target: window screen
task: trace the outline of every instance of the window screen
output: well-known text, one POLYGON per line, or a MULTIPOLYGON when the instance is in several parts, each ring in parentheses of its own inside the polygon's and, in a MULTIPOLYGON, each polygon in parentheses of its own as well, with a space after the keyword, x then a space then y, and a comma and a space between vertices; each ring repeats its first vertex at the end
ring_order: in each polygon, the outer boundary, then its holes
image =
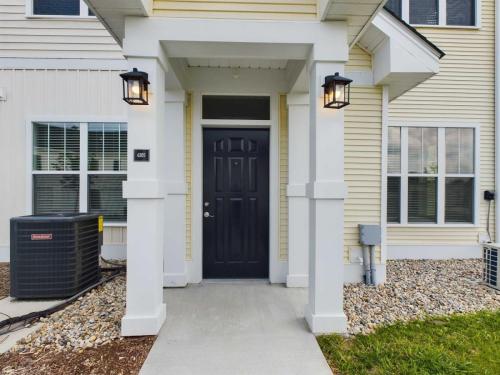
POLYGON ((410 24, 432 25, 436 25, 439 23, 438 4, 438 0, 409 0, 410 24))
POLYGON ((435 223, 437 220, 437 178, 419 177, 408 177, 408 222, 413 223, 435 223))
POLYGON ((396 15, 401 18, 402 16, 402 0, 388 0, 385 6, 385 8, 389 10, 396 15))
POLYGON ((88 196, 88 204, 89 212, 103 215, 106 221, 115 221, 125 222, 127 218, 127 201, 122 196, 122 182, 126 180, 126 175, 116 174, 114 175, 89 175, 88 180, 89 187, 88 196))
POLYGON ((127 171, 127 124, 119 123, 90 123, 88 126, 88 167, 89 171, 127 171))
POLYGON ((80 132, 79 125, 75 124, 61 123, 35 123, 33 130, 33 169, 37 171, 75 171, 79 170, 80 156, 80 132))
POLYGON ((446 0, 447 14, 447 25, 474 26, 475 24, 475 0, 446 0))
POLYGON ((80 0, 33 0, 33 14, 38 15, 61 15, 76 16, 80 15, 80 0))
POLYGON ((220 119, 227 120, 231 119, 248 120, 270 120, 270 97, 266 96, 233 96, 207 95, 202 97, 202 113, 203 119, 220 119))
POLYGON ((388 177, 387 186, 387 223, 400 223, 400 211, 401 183, 401 177, 388 177))
POLYGON ((43 174, 33 175, 33 210, 34 214, 60 213, 74 213, 79 212, 79 175, 75 174, 68 175, 60 174, 51 175, 43 174))
POLYGON ((445 223, 473 223, 474 191, 474 178, 464 178, 446 177, 445 218, 445 223))

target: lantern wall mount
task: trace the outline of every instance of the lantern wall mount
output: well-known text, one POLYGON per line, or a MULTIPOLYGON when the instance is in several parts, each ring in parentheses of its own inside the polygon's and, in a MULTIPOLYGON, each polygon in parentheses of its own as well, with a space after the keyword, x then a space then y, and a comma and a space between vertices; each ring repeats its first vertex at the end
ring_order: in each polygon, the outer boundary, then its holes
POLYGON ((350 84, 352 81, 351 79, 340 76, 338 72, 333 75, 325 76, 325 82, 322 86, 324 89, 324 108, 328 108, 339 109, 344 107, 350 104, 350 84))
POLYGON ((148 74, 144 72, 140 71, 137 68, 133 68, 133 71, 121 74, 120 75, 123 80, 123 100, 131 105, 148 105, 148 86, 150 82, 148 80, 148 74))

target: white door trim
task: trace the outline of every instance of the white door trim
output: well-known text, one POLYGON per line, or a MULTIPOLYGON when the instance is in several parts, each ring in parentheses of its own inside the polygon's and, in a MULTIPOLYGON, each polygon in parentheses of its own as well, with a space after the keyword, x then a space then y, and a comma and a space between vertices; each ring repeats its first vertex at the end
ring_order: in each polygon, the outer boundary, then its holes
POLYGON ((269 159, 270 163, 269 190, 270 195, 269 204, 269 254, 270 258, 269 267, 269 280, 273 283, 282 283, 286 281, 287 261, 279 261, 279 128, 279 96, 278 92, 254 93, 245 93, 245 95, 260 95, 271 96, 271 117, 270 121, 218 120, 201 120, 201 96, 205 94, 232 95, 243 95, 240 93, 194 91, 192 95, 193 114, 192 143, 192 208, 191 215, 192 237, 192 260, 187 262, 189 283, 198 283, 202 281, 203 239, 202 205, 203 193, 203 151, 203 139, 202 129, 206 127, 257 128, 261 127, 270 129, 270 148, 269 159))

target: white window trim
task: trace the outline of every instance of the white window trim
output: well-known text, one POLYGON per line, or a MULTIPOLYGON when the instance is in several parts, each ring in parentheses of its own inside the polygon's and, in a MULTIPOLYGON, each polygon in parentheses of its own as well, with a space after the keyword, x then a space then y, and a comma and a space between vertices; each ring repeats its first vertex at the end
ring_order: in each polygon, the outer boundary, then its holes
MULTIPOLYGON (((85 121, 79 118, 60 118, 54 117, 35 118, 26 120, 26 186, 25 209, 25 215, 33 215, 33 175, 38 174, 48 174, 53 175, 58 174, 65 175, 70 174, 79 175, 80 179, 79 200, 79 212, 88 212, 88 175, 106 174, 107 175, 115 174, 122 175, 128 175, 128 167, 126 171, 88 171, 88 124, 96 122, 99 123, 128 123, 127 119, 123 118, 95 118, 85 121), (80 134, 80 171, 33 171, 33 128, 35 123, 75 123, 79 124, 80 134)), ((127 222, 105 222, 103 227, 127 227, 127 222)))
MULTIPOLYGON (((436 28, 467 29, 481 29, 481 0, 475 0, 475 25, 471 26, 463 25, 446 25, 447 13, 446 0, 438 0, 438 9, 439 21, 438 25, 416 24, 411 24, 412 26, 420 28, 436 28)), ((402 19, 409 24, 410 24, 409 0, 402 0, 401 9, 402 19)))
MULTIPOLYGON (((420 227, 425 228, 448 227, 459 227, 476 228, 480 227, 480 168, 480 125, 477 123, 463 123, 450 121, 436 122, 423 122, 419 121, 397 122, 390 121, 388 127, 401 127, 401 150, 408 149, 407 128, 412 127, 425 127, 438 128, 438 174, 410 174, 413 176, 438 177, 438 192, 437 223, 408 223, 408 193, 407 178, 401 178, 400 209, 400 223, 387 223, 387 227, 420 227), (473 223, 445 223, 444 219, 445 213, 445 178, 453 176, 455 174, 447 174, 442 165, 445 165, 446 154, 445 145, 445 128, 470 128, 474 129, 474 174, 466 175, 461 173, 460 176, 469 177, 474 177, 474 202, 473 223)), ((400 173, 388 173, 387 168, 387 159, 384 163, 383 178, 385 182, 389 176, 408 176, 407 169, 408 165, 407 152, 401 152, 401 168, 400 173)), ((388 131, 384 135, 385 139, 383 143, 388 146, 388 131)), ((384 192, 386 196, 384 201, 387 201, 387 188, 384 192)), ((383 157, 388 159, 388 153, 384 153, 383 157)))
POLYGON ((25 17, 34 19, 39 18, 58 19, 65 20, 63 19, 80 20, 96 20, 96 16, 92 16, 88 15, 89 8, 87 4, 86 4, 84 0, 80 0, 80 15, 40 15, 34 14, 34 7, 33 0, 26 0, 25 13, 25 17))

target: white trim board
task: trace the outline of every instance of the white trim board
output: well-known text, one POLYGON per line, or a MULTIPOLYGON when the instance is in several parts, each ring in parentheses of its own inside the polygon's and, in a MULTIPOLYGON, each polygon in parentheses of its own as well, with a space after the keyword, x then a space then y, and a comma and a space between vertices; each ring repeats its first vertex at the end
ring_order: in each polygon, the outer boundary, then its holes
POLYGON ((458 259, 481 258, 482 255, 481 250, 482 250, 481 245, 476 245, 391 245, 387 246, 388 259, 392 260, 403 259, 411 259, 415 260, 422 259, 433 259, 437 260, 442 259, 458 259))

